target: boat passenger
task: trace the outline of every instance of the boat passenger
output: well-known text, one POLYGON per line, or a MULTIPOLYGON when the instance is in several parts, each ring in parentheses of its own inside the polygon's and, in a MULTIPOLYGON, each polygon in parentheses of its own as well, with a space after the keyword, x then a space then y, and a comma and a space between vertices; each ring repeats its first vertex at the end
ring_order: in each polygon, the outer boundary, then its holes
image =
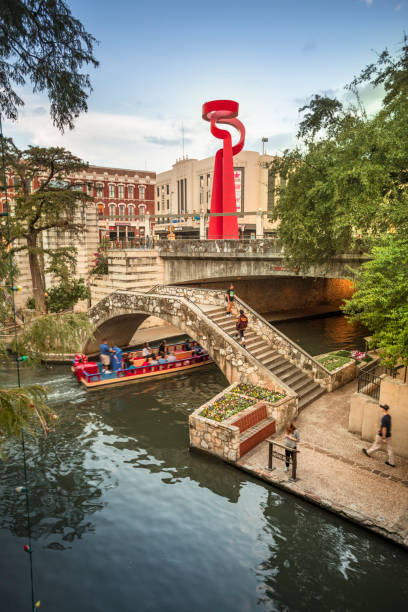
POLYGON ((122 367, 122 352, 121 348, 115 345, 113 348, 112 363, 112 369, 113 371, 117 371, 121 369, 122 367))
POLYGON ((167 358, 167 362, 170 363, 177 361, 177 357, 173 354, 175 353, 170 353, 167 358))
POLYGON ((108 345, 106 339, 103 339, 101 344, 100 347, 100 360, 102 364, 103 372, 106 373, 110 373, 110 368, 109 370, 112 350, 108 345))
POLYGON ((167 359, 163 356, 161 356, 158 361, 158 364, 163 364, 168 363, 167 359))
POLYGON ((197 344, 194 350, 194 354, 198 356, 199 356, 205 353, 204 348, 197 344))
POLYGON ((183 350, 186 351, 191 351, 192 349, 191 345, 189 340, 187 340, 183 345, 183 350))
POLYGON ((149 356, 150 357, 146 357, 145 361, 142 364, 142 366, 150 366, 151 364, 151 357, 149 356))
POLYGON ((146 341, 143 345, 142 356, 146 358, 149 356, 151 356, 153 353, 152 349, 148 343, 146 341))
POLYGON ((123 359, 123 368, 125 369, 129 369, 131 365, 131 363, 128 355, 126 355, 123 359))
POLYGON ((157 359, 156 358, 154 354, 153 357, 150 362, 150 365, 157 365, 158 363, 157 359))
POLYGON ((168 350, 166 344, 166 340, 162 340, 159 346, 158 352, 159 354, 161 353, 165 354, 167 348, 167 352, 168 350))

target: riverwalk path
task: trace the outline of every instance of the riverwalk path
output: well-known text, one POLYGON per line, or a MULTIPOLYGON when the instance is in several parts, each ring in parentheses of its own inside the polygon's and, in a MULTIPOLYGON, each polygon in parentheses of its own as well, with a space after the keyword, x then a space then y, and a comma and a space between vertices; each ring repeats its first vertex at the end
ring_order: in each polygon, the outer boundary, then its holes
MULTIPOLYGON (((348 432, 348 418, 351 395, 356 391, 357 383, 353 381, 340 389, 319 398, 300 413, 296 421, 300 436, 298 460, 298 479, 295 483, 289 480, 290 474, 284 471, 284 462, 274 458, 273 464, 276 469, 271 472, 266 469, 268 461, 268 444, 265 440, 237 461, 236 466, 274 485, 293 493, 397 542, 408 548, 408 460, 397 456, 395 469, 385 465, 386 453, 378 452, 370 459, 362 453, 362 447, 368 447, 370 443, 362 440, 356 435, 348 432)), ((278 442, 283 443, 284 434, 273 437, 278 442)))

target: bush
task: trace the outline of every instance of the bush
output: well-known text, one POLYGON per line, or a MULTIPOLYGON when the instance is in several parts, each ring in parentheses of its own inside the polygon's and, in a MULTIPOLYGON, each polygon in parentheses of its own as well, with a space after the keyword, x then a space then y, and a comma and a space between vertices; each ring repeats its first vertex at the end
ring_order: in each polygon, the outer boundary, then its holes
POLYGON ((346 350, 339 350, 334 354, 340 357, 349 357, 351 356, 351 352, 346 350))
POLYGON ((84 279, 81 279, 63 283, 48 290, 48 296, 46 300, 49 312, 60 312, 66 310, 72 309, 79 300, 88 299, 90 296, 90 290, 86 287, 84 279))
POLYGON ((201 413, 201 416, 215 420, 219 422, 224 420, 254 404, 254 401, 236 395, 232 393, 227 393, 215 402, 205 407, 201 413))
POLYGON ((285 395, 277 392, 271 391, 262 387, 258 386, 241 383, 233 389, 233 393, 245 395, 254 398, 258 400, 264 400, 273 403, 285 397, 285 395))
POLYGON ((346 357, 344 356, 340 356, 336 354, 331 354, 326 356, 319 359, 318 361, 330 371, 333 371, 338 368, 341 367, 350 361, 350 356, 346 357))

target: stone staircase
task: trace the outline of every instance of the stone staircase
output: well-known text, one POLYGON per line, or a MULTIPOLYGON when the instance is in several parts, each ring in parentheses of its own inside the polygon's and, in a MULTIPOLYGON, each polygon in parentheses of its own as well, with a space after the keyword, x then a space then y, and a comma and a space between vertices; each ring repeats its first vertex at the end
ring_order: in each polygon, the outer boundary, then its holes
MULTIPOLYGON (((248 327, 245 333, 246 350, 272 372, 276 376, 299 396, 298 405, 299 410, 313 401, 323 394, 325 390, 302 370, 291 362, 284 356, 267 343, 264 338, 253 331, 248 327)), ((217 307, 215 308, 207 309, 205 314, 221 327, 222 330, 230 336, 234 337, 236 333, 236 316, 227 317, 225 307, 217 307)))

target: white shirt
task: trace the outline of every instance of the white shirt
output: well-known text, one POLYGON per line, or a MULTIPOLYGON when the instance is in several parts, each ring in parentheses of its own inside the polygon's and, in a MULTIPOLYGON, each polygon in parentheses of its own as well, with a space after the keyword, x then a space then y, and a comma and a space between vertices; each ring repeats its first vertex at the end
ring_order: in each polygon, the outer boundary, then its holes
POLYGON ((177 357, 173 354, 169 354, 167 360, 169 362, 173 362, 177 360, 177 357))
POLYGON ((146 356, 151 354, 151 348, 143 348, 142 354, 144 358, 145 356, 146 358, 146 356))

